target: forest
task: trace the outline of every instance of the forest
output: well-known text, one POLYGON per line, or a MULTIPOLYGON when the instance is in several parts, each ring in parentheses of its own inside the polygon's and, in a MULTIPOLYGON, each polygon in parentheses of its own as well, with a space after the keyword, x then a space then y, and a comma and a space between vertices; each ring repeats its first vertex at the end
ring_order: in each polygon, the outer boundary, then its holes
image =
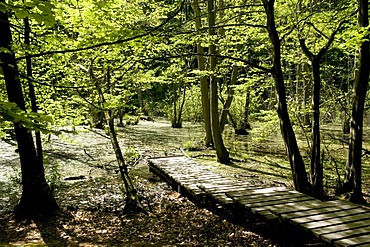
POLYGON ((251 0, 65 0, 0 0, 0 167, 0 244, 41 244, 63 246, 79 243, 132 246, 137 241, 144 245, 149 243, 197 245, 219 245, 226 245, 245 246, 246 240, 259 246, 283 246, 278 236, 265 236, 268 226, 247 228, 224 221, 222 217, 195 206, 189 201, 169 189, 147 170, 146 158, 159 156, 186 155, 214 171, 230 177, 246 179, 266 186, 281 184, 323 201, 333 198, 368 205, 370 198, 370 134, 367 96, 370 66, 368 0, 251 0), (153 225, 176 211, 180 222, 190 217, 192 224, 184 223, 186 229, 182 240, 170 242, 180 236, 173 230, 166 239, 163 233, 172 228, 164 221, 163 229, 152 229, 153 225), (210 230, 197 239, 196 228, 207 223, 210 230), (140 231, 148 225, 152 236, 140 231), (97 230, 99 224, 107 225, 104 229, 97 230), (101 235, 88 234, 92 229, 101 235), (224 232, 217 237, 212 234, 219 231, 224 232), (36 237, 38 228, 42 236, 36 237), (32 235, 27 241, 27 232, 32 235), (88 221, 94 222, 89 228, 88 221))

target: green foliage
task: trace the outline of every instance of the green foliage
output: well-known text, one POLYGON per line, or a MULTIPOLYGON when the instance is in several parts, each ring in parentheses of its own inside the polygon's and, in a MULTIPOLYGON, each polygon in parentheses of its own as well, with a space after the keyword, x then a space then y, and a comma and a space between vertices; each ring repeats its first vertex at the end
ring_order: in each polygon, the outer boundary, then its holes
POLYGON ((134 165, 136 161, 140 158, 140 154, 136 148, 132 146, 126 146, 124 150, 124 156, 126 161, 128 165, 134 165))
POLYGON ((189 140, 187 141, 182 145, 185 150, 192 151, 200 151, 204 150, 204 145, 201 143, 202 142, 189 140))
POLYGON ((186 96, 186 100, 183 111, 183 118, 185 121, 189 121, 193 123, 202 121, 203 120, 203 116, 201 104, 201 97, 199 87, 198 85, 192 85, 187 91, 186 96))
POLYGON ((19 124, 28 129, 36 131, 40 131, 44 133, 49 133, 51 132, 56 133, 60 132, 53 130, 50 128, 53 121, 52 117, 43 114, 31 112, 27 112, 19 108, 15 103, 11 102, 0 102, 0 121, 4 121, 4 120, 19 124))
POLYGON ((60 170, 60 166, 59 162, 54 159, 50 158, 51 157, 46 156, 44 160, 44 164, 46 172, 46 179, 49 185, 52 190, 59 188, 61 184, 62 176, 60 170))
POLYGON ((275 135, 279 125, 279 120, 277 114, 273 114, 276 112, 269 110, 270 111, 264 110, 261 111, 257 113, 251 115, 258 123, 258 125, 254 125, 252 131, 252 135, 253 141, 259 142, 261 141, 265 141, 272 137, 271 135, 275 135))
POLYGON ((126 115, 124 116, 124 120, 127 126, 128 125, 137 125, 139 122, 139 118, 138 116, 134 116, 126 115))

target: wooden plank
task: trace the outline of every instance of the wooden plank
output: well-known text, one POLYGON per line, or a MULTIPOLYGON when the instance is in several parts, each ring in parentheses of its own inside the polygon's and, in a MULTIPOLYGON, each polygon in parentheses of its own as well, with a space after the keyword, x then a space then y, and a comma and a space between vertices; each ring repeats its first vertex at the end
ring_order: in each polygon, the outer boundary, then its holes
POLYGON ((327 212, 320 214, 310 216, 295 218, 291 219, 290 221, 295 224, 301 224, 309 222, 320 221, 327 220, 335 218, 339 218, 341 217, 348 216, 370 212, 370 211, 360 208, 355 208, 357 209, 345 210, 333 212, 327 212))
POLYGON ((363 235, 361 236, 354 237, 350 238, 347 238, 335 241, 334 244, 337 247, 352 246, 356 246, 360 245, 369 244, 370 247, 370 236, 368 235, 363 235))
MULTIPOLYGON (((250 194, 263 194, 270 193, 278 191, 289 191, 289 189, 285 187, 271 187, 269 188, 258 189, 252 190, 251 189, 250 194)), ((226 194, 230 197, 236 197, 242 193, 239 192, 231 192, 226 194)))
POLYGON ((230 198, 225 195, 224 196, 220 195, 214 196, 212 195, 211 197, 215 199, 215 200, 224 204, 231 204, 235 202, 230 198))
POLYGON ((361 228, 350 229, 342 231, 325 234, 320 236, 321 239, 328 242, 334 242, 334 241, 346 238, 349 238, 360 235, 367 235, 369 238, 370 240, 370 226, 368 225, 361 228))
MULTIPOLYGON (((337 211, 353 209, 360 208, 359 206, 353 205, 340 205, 342 206, 332 207, 328 207, 326 206, 322 208, 318 208, 307 210, 295 212, 285 213, 281 214, 281 217, 285 218, 290 219, 301 217, 305 217, 315 215, 324 213, 329 212, 337 212, 337 211)), ((324 205, 326 204, 321 204, 324 205)))
POLYGON ((219 188, 215 187, 208 187, 200 185, 201 186, 210 193, 222 193, 231 192, 246 191, 252 190, 259 189, 262 187, 247 185, 239 185, 231 186, 233 185, 227 186, 220 186, 219 188))
POLYGON ((369 247, 370 246, 369 243, 363 243, 365 244, 360 244, 354 245, 357 247, 369 247))
POLYGON ((316 200, 311 197, 306 196, 308 197, 303 197, 295 198, 295 200, 293 201, 286 201, 286 204, 282 203, 278 205, 270 205, 254 208, 252 208, 252 212, 254 212, 256 213, 260 211, 267 210, 276 215, 279 215, 274 212, 276 212, 276 208, 286 208, 289 204, 291 208, 293 206, 291 205, 304 204, 312 204, 316 202, 316 200))
POLYGON ((193 184, 195 185, 200 189, 198 185, 201 183, 204 183, 204 180, 190 180, 182 179, 184 180, 177 179, 179 180, 175 180, 179 183, 184 185, 193 184))
POLYGON ((280 201, 286 199, 294 199, 302 197, 307 197, 306 195, 302 194, 298 193, 300 194, 292 194, 274 195, 256 195, 252 196, 235 198, 233 196, 233 199, 238 201, 243 204, 249 204, 257 202, 263 202, 276 201, 280 201))
MULTIPOLYGON (((294 197, 305 196, 304 194, 293 191, 282 191, 272 192, 264 194, 255 194, 251 193, 248 191, 245 192, 247 193, 240 193, 240 195, 238 196, 233 196, 232 198, 236 200, 253 200, 254 198, 258 199, 259 198, 273 198, 281 196, 288 196, 290 195, 294 197)), ((226 194, 228 194, 227 192, 226 194)))
POLYGON ((321 236, 325 234, 336 233, 334 232, 344 231, 350 229, 354 229, 359 228, 370 225, 370 219, 366 219, 362 220, 348 223, 344 223, 340 224, 332 225, 325 227, 314 229, 312 231, 315 236, 319 238, 321 236))
POLYGON ((342 201, 338 201, 338 200, 334 201, 330 201, 324 202, 317 200, 312 200, 311 202, 307 203, 297 203, 282 205, 277 205, 276 207, 272 207, 271 209, 275 214, 280 215, 288 213, 298 212, 312 210, 312 209, 329 208, 337 207, 341 205, 347 204, 349 203, 342 203, 342 201))
POLYGON ((227 189, 230 188, 237 188, 245 186, 253 186, 250 184, 245 184, 239 183, 233 180, 225 179, 226 180, 222 183, 218 183, 217 185, 213 186, 212 183, 206 182, 203 184, 198 185, 201 186, 202 186, 211 190, 227 189))
MULTIPOLYGON (((284 204, 288 202, 294 202, 297 198, 285 198, 283 199, 270 201, 260 202, 257 201, 250 203, 247 201, 239 201, 241 204, 248 208, 256 208, 260 207, 277 205, 284 204)), ((311 200, 312 198, 313 197, 303 196, 298 198, 304 199, 311 200)))
POLYGON ((359 221, 366 219, 370 219, 370 212, 366 212, 368 213, 354 215, 337 218, 333 219, 317 221, 300 224, 300 226, 308 230, 311 230, 317 228, 328 226, 336 224, 348 223, 352 222, 359 221))
MULTIPOLYGON (((228 195, 228 191, 225 192, 225 191, 220 191, 215 192, 208 192, 211 193, 215 195, 220 194, 224 194, 229 197, 232 198, 236 199, 238 198, 228 196, 227 193, 228 195)), ((254 190, 256 188, 245 188, 242 190, 246 191, 244 190, 252 190, 250 189, 254 190)), ((234 190, 230 190, 229 192, 238 191, 242 191, 240 190, 232 189, 234 190)))
POLYGON ((262 210, 264 211, 258 211, 255 213, 267 219, 268 220, 273 220, 278 218, 278 216, 274 214, 267 210, 262 210))

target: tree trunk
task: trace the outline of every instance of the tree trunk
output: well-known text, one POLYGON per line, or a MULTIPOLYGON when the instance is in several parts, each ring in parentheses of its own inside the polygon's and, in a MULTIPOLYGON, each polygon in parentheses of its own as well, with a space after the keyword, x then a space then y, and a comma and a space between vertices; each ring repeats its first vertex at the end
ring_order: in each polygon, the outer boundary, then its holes
POLYGON ((237 81, 238 72, 238 68, 237 66, 233 66, 230 83, 229 84, 227 88, 227 98, 223 106, 223 111, 222 109, 220 124, 221 132, 225 131, 224 130, 224 128, 227 122, 227 117, 230 110, 230 108, 232 101, 234 97, 234 90, 233 85, 235 85, 237 81))
MULTIPOLYGON (((171 124, 172 128, 182 128, 182 113, 186 98, 186 88, 185 85, 182 94, 181 104, 180 105, 178 109, 177 104, 178 97, 177 92, 177 87, 176 89, 174 82, 173 84, 173 90, 174 98, 173 102, 174 106, 173 113, 173 119, 172 117, 171 124)), ((181 92, 181 85, 180 87, 180 94, 181 92)))
POLYGON ((211 37, 211 43, 209 47, 210 53, 210 73, 211 71, 210 80, 210 98, 211 120, 211 126, 213 139, 213 143, 216 150, 217 158, 220 163, 226 164, 230 163, 230 159, 229 154, 223 142, 222 135, 219 118, 218 109, 218 85, 216 76, 214 74, 216 66, 216 57, 217 53, 216 51, 216 47, 212 39, 216 34, 214 26, 215 26, 215 15, 214 0, 208 0, 208 5, 207 3, 208 11, 209 34, 211 37))
MULTIPOLYGON (((32 112, 37 113, 37 106, 35 90, 31 80, 32 76, 32 64, 31 57, 30 57, 26 55, 26 70, 27 80, 29 91, 29 95, 31 102, 31 104, 32 112)), ((40 131, 36 131, 35 133, 35 137, 37 154, 38 162, 40 162, 40 165, 43 166, 43 153, 41 137, 40 131)), ((26 49, 30 49, 30 34, 31 30, 30 29, 29 19, 27 16, 24 20, 25 30, 24 39, 26 47, 26 49)), ((25 54, 28 54, 28 50, 27 53, 25 54)))
POLYGON ((186 86, 184 85, 182 96, 182 100, 180 106, 178 114, 177 122, 182 126, 182 116, 183 108, 185 104, 186 96, 186 86))
MULTIPOLYGON (((44 172, 44 168, 38 160, 36 151, 31 133, 24 127, 17 123, 14 123, 14 127, 17 141, 21 165, 22 179, 22 194, 20 202, 15 209, 15 213, 21 217, 30 217, 42 215, 50 215, 59 209, 51 190, 46 181, 44 172)), ((14 101, 21 110, 26 110, 19 73, 14 52, 0 52, 0 59, 5 80, 9 103, 14 101)), ((3 36, 0 40, 0 48, 11 50, 12 39, 9 20, 7 14, 0 11, 0 32, 3 36)), ((2 0, 0 2, 3 3, 5 2, 2 0)))
POLYGON ((139 105, 141 110, 144 115, 145 116, 149 116, 149 114, 146 108, 146 105, 145 105, 143 100, 141 88, 139 87, 137 87, 136 90, 138 98, 139 105))
POLYGON ((276 28, 274 13, 274 0, 263 0, 263 2, 267 18, 267 27, 271 44, 272 44, 272 60, 273 65, 272 72, 275 83, 278 109, 277 110, 280 122, 280 127, 289 159, 292 172, 293 180, 296 190, 304 193, 311 194, 311 186, 309 182, 304 163, 298 147, 297 141, 292 127, 288 112, 286 98, 286 94, 282 69, 281 66, 281 53, 280 40, 276 28))
POLYGON ((322 49, 315 55, 309 50, 305 43, 304 39, 299 40, 301 47, 304 53, 308 58, 311 62, 311 66, 313 82, 312 107, 313 111, 312 132, 311 162, 311 179, 313 187, 313 191, 316 197, 323 199, 326 197, 323 187, 323 167, 320 155, 321 155, 320 146, 321 141, 320 138, 320 93, 321 87, 320 64, 323 57, 327 52, 329 48, 334 40, 336 34, 339 30, 341 26, 344 22, 342 21, 334 31, 331 35, 326 44, 322 49))
POLYGON ((242 124, 240 130, 241 128, 241 133, 246 134, 248 133, 247 130, 251 130, 251 127, 249 123, 249 115, 250 109, 249 111, 250 101, 250 90, 248 89, 246 93, 245 105, 244 108, 244 116, 242 124))
POLYGON ((179 128, 181 127, 177 126, 177 121, 176 123, 177 119, 177 88, 175 87, 175 83, 172 81, 173 100, 173 115, 171 121, 171 127, 174 128, 179 128))
MULTIPOLYGON (((304 77, 303 76, 302 85, 302 92, 303 96, 302 99, 302 106, 304 113, 302 118, 303 124, 304 126, 309 127, 311 124, 310 114, 307 110, 308 100, 309 102, 310 89, 310 85, 311 81, 304 77)), ((303 64, 302 67, 302 72, 304 72, 308 71, 308 66, 305 64, 303 64)))
MULTIPOLYGON (((108 110, 104 110, 104 115, 107 126, 108 124, 109 135, 113 149, 115 154, 119 169, 122 181, 123 181, 126 194, 125 199, 126 204, 125 205, 124 212, 134 212, 138 210, 144 210, 143 206, 142 206, 136 189, 130 177, 128 172, 128 168, 126 163, 120 146, 117 137, 115 130, 113 112, 108 110)), ((105 104, 104 94, 98 80, 94 75, 93 71, 91 66, 90 71, 91 80, 93 80, 100 99, 101 107, 105 104)))
POLYGON ((321 140, 320 137, 320 90, 321 86, 320 67, 320 57, 318 60, 315 56, 312 60, 312 72, 314 84, 313 86, 312 105, 313 110, 312 133, 311 161, 311 179, 315 195, 318 196, 324 195, 323 184, 323 169, 320 154, 321 154, 320 147, 321 140))
MULTIPOLYGON (((370 55, 369 46, 369 35, 367 34, 360 47, 359 58, 359 69, 355 80, 354 91, 354 95, 352 105, 352 111, 350 125, 350 133, 348 157, 346 169, 345 179, 342 192, 350 193, 350 201, 357 202, 363 203, 364 201, 362 191, 362 186, 361 173, 362 167, 361 163, 362 153, 363 119, 364 107, 366 97, 366 93, 368 88, 370 55)), ((368 0, 358 0, 358 24, 359 28, 365 28, 369 26, 368 13, 368 0)))
MULTIPOLYGON (((204 141, 206 146, 211 146, 213 145, 213 141, 211 128, 210 111, 210 104, 209 87, 208 83, 207 78, 206 76, 202 76, 200 79, 201 95, 202 106, 202 110, 204 121, 205 131, 206 135, 204 141)), ((203 53, 203 48, 199 41, 197 43, 197 54, 198 67, 200 71, 205 71, 205 65, 203 53)), ((201 29, 201 21, 199 5, 198 0, 194 0, 193 6, 194 4, 195 20, 195 27, 197 31, 201 29)))

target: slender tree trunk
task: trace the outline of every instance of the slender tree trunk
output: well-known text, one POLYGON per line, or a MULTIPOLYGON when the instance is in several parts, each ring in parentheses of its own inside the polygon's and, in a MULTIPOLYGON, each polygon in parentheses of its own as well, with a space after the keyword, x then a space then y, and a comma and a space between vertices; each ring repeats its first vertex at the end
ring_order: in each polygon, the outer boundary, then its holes
MULTIPOLYGON (((302 85, 302 95, 303 93, 302 102, 302 106, 304 113, 302 118, 304 126, 305 126, 309 127, 311 123, 310 114, 307 110, 308 105, 310 92, 310 85, 311 81, 304 77, 303 76, 302 85)), ((304 72, 308 71, 308 66, 304 65, 302 65, 302 72, 304 72)))
POLYGON ((247 134, 247 131, 245 130, 250 130, 251 128, 249 122, 249 118, 250 108, 249 110, 250 102, 250 90, 248 89, 246 93, 245 103, 244 110, 244 115, 243 122, 241 128, 243 131, 244 129, 247 134))
MULTIPOLYGON (((37 113, 37 107, 36 96, 33 84, 31 80, 32 76, 32 62, 30 57, 26 55, 26 71, 27 79, 29 90, 29 95, 31 102, 31 104, 32 112, 37 113)), ((40 162, 40 165, 43 166, 43 151, 42 146, 41 135, 40 131, 36 131, 35 133, 35 137, 37 154, 38 162, 40 162)), ((24 40, 25 42, 26 48, 29 49, 30 47, 30 34, 31 30, 30 29, 29 19, 27 16, 24 20, 25 30, 24 40)))
MULTIPOLYGON (((208 83, 207 78, 206 76, 202 76, 200 79, 201 95, 202 106, 202 110, 204 121, 205 131, 206 135, 204 141, 206 146, 211 146, 213 145, 213 141, 211 128, 210 111, 210 106, 209 87, 208 83)), ((198 67, 200 71, 205 71, 205 65, 203 53, 203 48, 199 41, 197 41, 197 54, 198 67)), ((199 5, 198 0, 194 0, 193 5, 194 5, 195 19, 195 27, 197 31, 201 29, 201 21, 199 5)))
POLYGON ((320 61, 315 57, 312 61, 312 71, 314 83, 312 99, 313 112, 312 131, 312 136, 311 159, 311 179, 313 187, 315 194, 319 196, 324 194, 323 185, 323 169, 320 155, 321 153, 320 142, 321 144, 320 133, 320 91, 321 87, 320 66, 320 61))
POLYGON ((149 114, 146 108, 146 105, 145 105, 143 100, 141 88, 139 87, 136 88, 136 89, 139 105, 141 110, 144 115, 145 116, 149 116, 149 114))
MULTIPOLYGON (((109 135, 113 149, 115 154, 119 169, 122 181, 123 181, 126 194, 125 199, 126 204, 125 205, 124 212, 130 212, 138 210, 145 210, 142 206, 138 196, 137 191, 130 177, 128 172, 128 168, 126 163, 120 146, 117 137, 114 124, 114 117, 113 111, 105 110, 104 112, 104 116, 107 126, 108 124, 109 135)), ((102 106, 106 103, 105 98, 100 84, 97 78, 95 77, 91 66, 90 71, 89 69, 91 79, 94 81, 97 92, 100 99, 100 102, 102 106)))
POLYGON ((211 37, 211 43, 209 47, 210 53, 210 73, 211 71, 210 80, 210 97, 211 119, 211 126, 213 139, 213 143, 216 150, 217 158, 220 163, 226 164, 230 163, 230 159, 229 154, 223 142, 222 135, 219 118, 218 109, 218 85, 216 76, 214 74, 216 66, 216 57, 217 53, 213 38, 216 34, 215 27, 214 29, 215 23, 215 15, 214 0, 208 0, 208 5, 207 3, 208 11, 209 34, 211 37))
MULTIPOLYGON (((177 102, 179 100, 180 100, 177 93, 177 87, 176 89, 174 82, 173 85, 173 90, 174 98, 173 102, 174 106, 173 113, 173 117, 171 121, 171 126, 174 128, 182 128, 182 113, 186 98, 186 88, 185 85, 182 94, 181 102, 179 107, 178 109, 177 102)), ((181 86, 180 84, 179 91, 180 91, 179 93, 181 94, 181 86)))
MULTIPOLYGON (((24 127, 17 123, 14 123, 14 128, 16 136, 21 164, 22 180, 22 194, 21 199, 15 210, 16 214, 21 217, 31 217, 41 215, 48 215, 55 212, 59 209, 51 190, 45 179, 44 168, 38 160, 36 151, 31 133, 24 127)), ((11 52, 0 52, 0 59, 6 85, 9 102, 14 102, 21 110, 26 110, 19 73, 14 53, 11 49, 12 39, 9 20, 7 14, 0 11, 0 32, 2 36, 0 40, 0 48, 9 50, 11 52)), ((0 3, 5 3, 1 0, 0 3)))
POLYGON ((275 83, 278 109, 277 110, 280 122, 280 127, 289 159, 293 176, 293 180, 296 190, 304 193, 311 194, 311 186, 309 182, 304 163, 298 147, 297 141, 292 127, 288 112, 283 74, 281 66, 281 53, 280 40, 276 28, 274 13, 274 0, 263 0, 263 2, 267 18, 267 27, 271 43, 273 47, 272 54, 273 65, 272 72, 275 83))
POLYGON ((182 114, 186 99, 186 88, 184 84, 184 86, 182 95, 182 99, 179 110, 177 121, 178 122, 181 127, 182 125, 182 114))
MULTIPOLYGON (((361 177, 362 169, 362 148, 363 126, 363 122, 364 106, 368 87, 370 56, 369 35, 367 34, 360 47, 359 58, 359 69, 355 80, 354 91, 354 95, 352 105, 352 111, 350 125, 350 133, 348 157, 346 168, 346 172, 343 191, 351 194, 350 196, 350 200, 356 202, 364 202, 362 191, 362 181, 361 177)), ((369 26, 368 13, 368 0, 358 0, 358 24, 359 28, 365 28, 369 26)))
POLYGON ((172 80, 172 84, 173 100, 173 114, 172 118, 171 123, 172 128, 178 128, 177 124, 176 120, 177 122, 177 87, 176 89, 175 84, 172 80))
POLYGON ((230 110, 230 108, 232 101, 234 97, 234 89, 233 85, 235 85, 237 81, 238 72, 238 68, 237 66, 233 66, 230 83, 229 84, 227 88, 227 98, 223 106, 222 113, 221 111, 221 116, 220 125, 221 131, 222 133, 227 122, 227 117, 230 110))
POLYGON ((321 157, 320 142, 321 144, 320 133, 320 93, 321 87, 320 64, 322 59, 327 52, 329 48, 334 40, 336 34, 339 30, 341 26, 344 22, 342 21, 331 35, 325 46, 315 55, 309 50, 305 43, 304 39, 299 40, 301 47, 304 53, 310 61, 312 66, 311 68, 312 72, 313 83, 312 106, 313 111, 312 132, 311 162, 311 178, 314 192, 315 196, 324 199, 326 195, 323 188, 323 167, 321 157))

